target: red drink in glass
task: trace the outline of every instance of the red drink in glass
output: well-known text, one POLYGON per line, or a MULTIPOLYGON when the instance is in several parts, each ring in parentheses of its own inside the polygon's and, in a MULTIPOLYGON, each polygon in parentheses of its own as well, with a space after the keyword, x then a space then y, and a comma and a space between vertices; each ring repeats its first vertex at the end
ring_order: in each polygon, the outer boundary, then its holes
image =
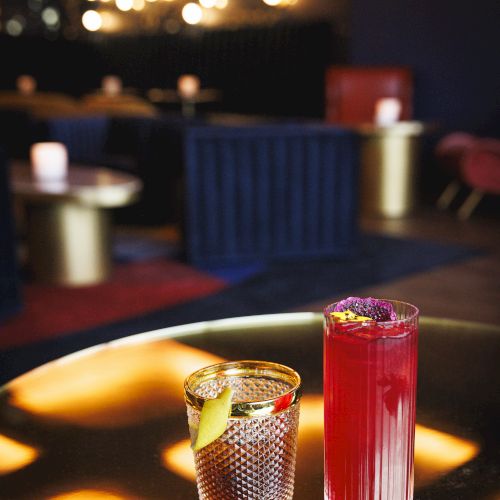
POLYGON ((335 322, 330 315, 336 304, 329 306, 325 309, 324 354, 325 441, 325 499, 348 500, 408 500, 413 498, 413 476, 417 359, 418 309, 409 304, 389 300, 393 305, 399 319, 393 321, 375 322, 335 322))

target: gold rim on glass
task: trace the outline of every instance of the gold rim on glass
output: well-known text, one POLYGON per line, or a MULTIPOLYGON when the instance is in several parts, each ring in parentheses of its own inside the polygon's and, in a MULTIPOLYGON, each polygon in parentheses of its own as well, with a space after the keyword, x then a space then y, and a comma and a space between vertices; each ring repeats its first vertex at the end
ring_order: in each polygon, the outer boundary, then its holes
POLYGON ((206 367, 196 371, 187 377, 184 384, 185 399, 187 404, 200 411, 207 399, 196 394, 196 388, 205 382, 226 377, 234 378, 258 377, 285 382, 290 388, 273 399, 249 401, 238 401, 232 403, 230 417, 249 417, 275 414, 285 410, 298 402, 301 396, 301 378, 296 371, 284 365, 272 362, 251 360, 236 361, 220 363, 206 367))

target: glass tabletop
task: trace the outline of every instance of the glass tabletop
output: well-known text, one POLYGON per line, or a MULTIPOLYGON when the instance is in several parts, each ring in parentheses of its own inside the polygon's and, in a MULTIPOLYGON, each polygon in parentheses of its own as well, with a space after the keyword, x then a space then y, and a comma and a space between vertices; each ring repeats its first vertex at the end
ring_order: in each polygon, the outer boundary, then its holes
MULTIPOLYGON (((295 490, 294 499, 319 499, 323 497, 322 315, 317 313, 290 313, 220 320, 169 328, 137 335, 84 350, 50 363, 13 380, 0 390, 0 498, 13 499, 197 499, 183 391, 183 378, 196 369, 225 359, 259 359, 284 363, 300 372, 305 386, 301 409, 295 490)), ((415 499, 493 499, 500 497, 500 453, 498 423, 500 405, 498 361, 500 357, 500 328, 482 324, 423 317, 420 322, 418 396, 416 440, 415 499)))

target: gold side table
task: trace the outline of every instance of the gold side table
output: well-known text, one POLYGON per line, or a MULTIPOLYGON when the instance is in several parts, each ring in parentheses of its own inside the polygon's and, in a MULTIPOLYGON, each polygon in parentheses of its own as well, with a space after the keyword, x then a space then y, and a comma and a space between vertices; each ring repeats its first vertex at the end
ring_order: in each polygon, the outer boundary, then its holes
POLYGON ((70 166, 66 182, 41 184, 32 177, 29 165, 17 163, 12 165, 11 174, 11 183, 14 196, 23 205, 25 218, 29 266, 36 281, 67 286, 79 286, 96 284, 104 281, 109 277, 112 267, 111 252, 110 215, 106 208, 123 206, 137 200, 143 184, 136 177, 107 169, 82 166, 70 166))
POLYGON ((361 212, 365 215, 391 218, 404 217, 415 209, 417 202, 417 185, 420 138, 426 129, 423 123, 414 121, 398 122, 390 126, 379 126, 372 124, 365 124, 356 128, 357 132, 361 134, 362 139, 361 154, 360 201, 361 212))

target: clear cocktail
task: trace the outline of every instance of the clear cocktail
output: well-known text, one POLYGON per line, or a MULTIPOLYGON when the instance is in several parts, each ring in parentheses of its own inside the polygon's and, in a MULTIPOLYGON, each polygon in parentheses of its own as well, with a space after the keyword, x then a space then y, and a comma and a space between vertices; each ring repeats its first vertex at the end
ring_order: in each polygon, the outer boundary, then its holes
POLYGON ((201 499, 243 499, 268 500, 291 499, 293 494, 296 450, 299 415, 300 377, 293 369, 275 363, 258 361, 240 361, 217 364, 200 370, 188 377, 185 384, 185 394, 187 405, 189 427, 193 438, 198 491, 201 499), (200 415, 204 404, 222 394, 227 387, 231 387, 232 397, 226 415, 227 426, 220 437, 197 449, 198 433, 201 433, 200 415))
POLYGON ((325 449, 325 498, 347 500, 367 499, 372 500, 407 500, 413 498, 413 472, 417 361, 418 309, 410 304, 394 301, 388 301, 393 307, 396 319, 380 321, 367 320, 341 320, 331 315, 337 304, 332 304, 325 309, 324 353, 325 449))

